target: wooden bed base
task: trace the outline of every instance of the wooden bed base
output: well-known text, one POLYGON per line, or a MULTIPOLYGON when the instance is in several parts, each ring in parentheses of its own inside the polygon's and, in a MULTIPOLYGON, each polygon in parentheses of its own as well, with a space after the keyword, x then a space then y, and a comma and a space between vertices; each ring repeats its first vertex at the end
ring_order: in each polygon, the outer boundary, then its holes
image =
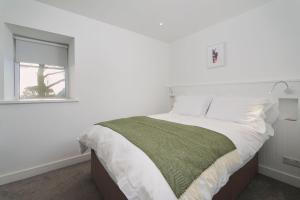
MULTIPOLYGON (((218 193, 213 197, 213 200, 236 200, 239 195, 247 186, 251 181, 258 171, 258 155, 257 155, 240 169, 232 175, 226 185, 222 187, 218 193)), ((116 185, 98 159, 93 149, 91 155, 91 171, 92 177, 101 195, 103 200, 127 200, 126 196, 122 192, 117 185, 116 185)))

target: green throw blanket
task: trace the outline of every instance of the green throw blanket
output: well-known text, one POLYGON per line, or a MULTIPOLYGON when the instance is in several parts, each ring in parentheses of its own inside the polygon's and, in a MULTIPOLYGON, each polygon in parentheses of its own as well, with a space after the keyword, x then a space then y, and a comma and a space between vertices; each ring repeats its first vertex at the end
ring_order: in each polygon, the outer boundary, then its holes
POLYGON ((219 158, 235 149, 234 144, 225 136, 219 133, 203 128, 194 126, 186 125, 145 117, 132 117, 128 118, 120 119, 99 123, 97 124, 111 129, 125 137, 125 138, 138 147, 152 160, 159 169, 169 184, 178 199, 191 184, 196 179, 200 176, 202 172, 215 162, 219 158))

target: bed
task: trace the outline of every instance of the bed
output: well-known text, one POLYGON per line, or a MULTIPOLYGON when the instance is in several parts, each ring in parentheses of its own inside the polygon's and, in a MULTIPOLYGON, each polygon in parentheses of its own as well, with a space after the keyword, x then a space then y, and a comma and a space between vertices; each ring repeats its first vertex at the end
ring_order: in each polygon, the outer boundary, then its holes
MULTIPOLYGON (((258 154, 253 158, 244 166, 232 175, 230 177, 229 181, 221 188, 219 192, 214 195, 213 200, 232 200, 237 199, 238 195, 243 191, 255 176, 258 170, 258 154)), ((91 171, 92 177, 100 193, 103 200, 127 200, 126 196, 123 193, 119 188, 114 182, 104 168, 97 157, 95 152, 96 151, 92 150, 91 155, 91 171)))
POLYGON ((231 200, 235 199, 251 181, 257 172, 258 164, 258 152, 264 143, 274 132, 273 128, 270 124, 266 123, 266 130, 263 135, 256 130, 244 124, 229 121, 197 116, 185 115, 174 112, 166 113, 148 116, 149 118, 162 121, 196 127, 200 127, 217 132, 229 139, 234 144, 236 148, 219 157, 207 168, 178 196, 175 190, 171 188, 161 170, 151 157, 121 134, 113 129, 97 124, 88 129, 80 138, 80 142, 83 152, 88 148, 92 150, 91 155, 92 159, 91 164, 92 177, 104 199, 109 200, 115 199, 142 200, 171 200, 175 199, 184 200, 207 200, 211 199, 218 200, 231 200))

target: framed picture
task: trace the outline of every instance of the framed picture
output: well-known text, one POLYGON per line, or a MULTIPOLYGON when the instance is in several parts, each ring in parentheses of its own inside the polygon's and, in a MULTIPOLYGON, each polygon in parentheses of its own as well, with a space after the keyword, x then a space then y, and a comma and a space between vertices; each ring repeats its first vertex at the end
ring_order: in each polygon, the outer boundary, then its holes
POLYGON ((225 65, 225 44, 223 43, 220 43, 216 44, 208 46, 208 68, 220 67, 225 65))

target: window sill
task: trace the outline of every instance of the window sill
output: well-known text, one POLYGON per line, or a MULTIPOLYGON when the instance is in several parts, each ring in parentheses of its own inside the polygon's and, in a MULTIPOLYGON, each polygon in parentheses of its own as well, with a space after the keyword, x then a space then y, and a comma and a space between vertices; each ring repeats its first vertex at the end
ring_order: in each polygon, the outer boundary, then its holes
POLYGON ((79 102, 79 100, 75 98, 70 98, 72 99, 39 99, 19 100, 0 100, 0 105, 15 104, 32 104, 49 103, 70 103, 79 102))

